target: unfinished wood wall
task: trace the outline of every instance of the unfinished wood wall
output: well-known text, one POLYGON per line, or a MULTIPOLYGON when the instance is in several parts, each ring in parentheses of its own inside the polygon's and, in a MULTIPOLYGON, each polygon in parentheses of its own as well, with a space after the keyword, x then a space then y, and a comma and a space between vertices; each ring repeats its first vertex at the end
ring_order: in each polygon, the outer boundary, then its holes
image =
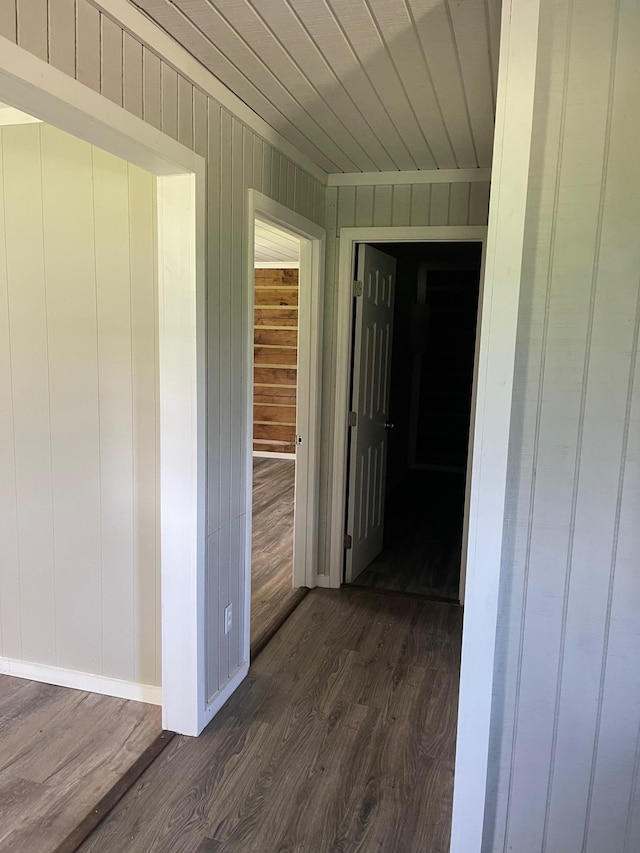
POLYGON ((495 675, 491 755, 484 849, 487 853, 636 853, 640 848, 640 263, 640 4, 635 0, 542 0, 513 408, 495 675))
POLYGON ((295 453, 297 366, 298 304, 298 269, 255 269, 254 350, 254 451, 295 453))
POLYGON ((0 129, 0 532, 0 656, 148 685, 160 685, 160 607, 157 445, 158 406, 155 259, 155 179, 149 173, 45 124, 28 124, 0 129))
MULTIPOLYGON (((206 639, 206 695, 209 702, 243 664, 245 535, 247 431, 245 356, 253 334, 248 319, 246 286, 248 252, 245 235, 248 187, 256 189, 320 225, 324 222, 325 188, 302 168, 295 164, 154 51, 87 0, 4 0, 0 5, 0 34, 197 152, 207 160, 207 306, 208 397, 207 442, 206 639), (231 602, 235 619, 229 634, 223 633, 223 610, 231 602)), ((179 9, 167 6, 164 14, 181 18, 179 9)))

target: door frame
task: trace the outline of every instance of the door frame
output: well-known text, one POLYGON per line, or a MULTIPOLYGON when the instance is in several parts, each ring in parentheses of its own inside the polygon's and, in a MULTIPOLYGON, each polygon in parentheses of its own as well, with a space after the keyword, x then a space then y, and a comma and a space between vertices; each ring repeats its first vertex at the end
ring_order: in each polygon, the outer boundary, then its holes
MULTIPOLYGON (((204 617, 206 477, 205 290, 206 231, 205 226, 206 184, 204 159, 157 129, 7 39, 0 37, 0 100, 150 172, 157 177, 157 255, 159 383, 160 568, 162 655, 162 727, 183 734, 198 735, 212 714, 205 695, 205 646, 204 617)), ((31 664, 27 677, 127 698, 151 699, 143 685, 31 664)))
POLYGON ((253 431, 254 294, 255 288, 254 261, 255 220, 260 219, 300 238, 299 281, 297 393, 296 398, 296 432, 303 438, 301 449, 296 450, 293 585, 314 588, 317 584, 319 464, 321 354, 325 235, 324 228, 255 189, 249 189, 247 209, 247 279, 245 291, 247 295, 246 318, 248 331, 245 369, 247 378, 246 417, 246 504, 245 545, 246 549, 245 578, 245 659, 249 660, 250 638, 252 502, 253 431))
MULTIPOLYGON (((339 232, 338 289, 336 321, 337 331, 336 365, 335 369, 336 387, 334 410, 334 434, 331 482, 332 503, 329 517, 329 566, 328 587, 339 588, 342 583, 346 508, 347 466, 349 441, 347 423, 348 419, 351 361, 351 351, 353 344, 353 283, 357 245, 363 243, 377 243, 477 242, 482 244, 482 255, 476 338, 476 352, 472 392, 471 423, 473 427, 478 383, 478 349, 479 345, 487 226, 421 226, 391 227, 342 227, 339 232)), ((463 542, 460 583, 461 599, 463 603, 466 583, 467 545, 471 492, 471 470, 473 462, 474 429, 470 429, 463 529, 463 542)))

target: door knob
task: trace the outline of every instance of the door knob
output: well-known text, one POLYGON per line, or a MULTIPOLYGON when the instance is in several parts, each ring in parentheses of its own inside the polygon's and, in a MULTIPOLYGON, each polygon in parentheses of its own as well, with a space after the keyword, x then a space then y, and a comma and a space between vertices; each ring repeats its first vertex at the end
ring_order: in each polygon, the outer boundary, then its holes
POLYGON ((384 425, 385 430, 392 430, 394 427, 394 423, 388 422, 387 420, 384 425))

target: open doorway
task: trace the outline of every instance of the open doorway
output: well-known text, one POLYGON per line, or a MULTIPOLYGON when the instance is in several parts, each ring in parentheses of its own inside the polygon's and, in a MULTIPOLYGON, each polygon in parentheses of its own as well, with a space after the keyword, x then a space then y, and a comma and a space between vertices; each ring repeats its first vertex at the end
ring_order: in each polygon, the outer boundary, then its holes
POLYGON ((296 474, 298 369, 300 246, 300 237, 261 219, 255 220, 253 340, 253 458, 251 580, 251 647, 253 654, 262 647, 304 595, 304 589, 294 587, 293 570, 296 474))
POLYGON ((482 249, 480 242, 358 244, 356 255, 356 292, 354 296, 347 481, 344 581, 365 586, 411 593, 458 603, 461 599, 461 571, 467 500, 467 471, 482 249))

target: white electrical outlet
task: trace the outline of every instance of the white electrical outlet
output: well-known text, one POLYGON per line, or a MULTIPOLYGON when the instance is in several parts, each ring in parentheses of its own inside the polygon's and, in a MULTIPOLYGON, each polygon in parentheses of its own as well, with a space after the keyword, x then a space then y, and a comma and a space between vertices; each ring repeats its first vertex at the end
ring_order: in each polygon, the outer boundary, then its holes
POLYGON ((229 604, 224 611, 224 630, 225 634, 229 634, 232 626, 232 604, 229 604))

